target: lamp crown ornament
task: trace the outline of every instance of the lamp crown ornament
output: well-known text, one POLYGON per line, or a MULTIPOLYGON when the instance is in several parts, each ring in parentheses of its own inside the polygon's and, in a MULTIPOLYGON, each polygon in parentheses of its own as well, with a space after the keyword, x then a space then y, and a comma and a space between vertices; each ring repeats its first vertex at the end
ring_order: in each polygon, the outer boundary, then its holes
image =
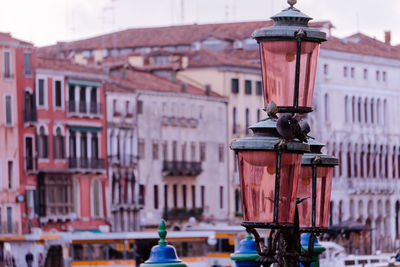
POLYGON ((287 2, 290 6, 290 8, 294 8, 293 7, 297 2, 297 0, 288 0, 287 2))

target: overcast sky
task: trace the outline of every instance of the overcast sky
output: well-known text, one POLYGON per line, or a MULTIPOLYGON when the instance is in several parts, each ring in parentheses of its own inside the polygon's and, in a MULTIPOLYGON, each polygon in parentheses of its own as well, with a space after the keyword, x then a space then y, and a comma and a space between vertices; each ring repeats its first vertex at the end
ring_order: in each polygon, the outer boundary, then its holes
MULTIPOLYGON (((39 46, 51 44, 60 41, 74 40, 93 36, 113 31, 136 27, 177 25, 181 24, 259 20, 267 19, 271 16, 287 6, 286 0, 183 0, 184 13, 181 12, 182 0, 34 0, 2 0, 0 7, 0 31, 11 32, 13 36, 29 41, 39 46)), ((360 31, 383 41, 384 31, 392 31, 392 43, 400 45, 400 0, 298 0, 296 7, 316 20, 330 20, 335 26, 334 35, 342 37, 360 31)))

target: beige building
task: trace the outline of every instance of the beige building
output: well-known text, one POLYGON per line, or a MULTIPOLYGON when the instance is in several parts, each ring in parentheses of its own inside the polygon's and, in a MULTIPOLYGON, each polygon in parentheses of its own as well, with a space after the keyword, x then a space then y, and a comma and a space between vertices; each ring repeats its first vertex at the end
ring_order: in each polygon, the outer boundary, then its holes
MULTIPOLYGON (((206 91, 179 81, 173 81, 148 73, 123 68, 110 72, 115 88, 107 93, 109 126, 109 156, 116 155, 125 149, 132 151, 137 167, 133 167, 135 175, 134 189, 125 189, 134 201, 127 208, 141 210, 138 216, 140 226, 149 227, 157 225, 162 217, 179 227, 191 217, 213 220, 226 220, 230 203, 226 200, 229 193, 228 169, 227 165, 228 157, 226 99, 211 91, 206 91), (118 130, 121 134, 123 115, 130 130, 121 135, 129 137, 127 141, 116 141, 111 132, 118 130), (127 108, 127 101, 133 104, 127 108), (132 113, 129 119, 125 116, 132 113), (137 147, 133 144, 137 141, 137 147)), ((114 217, 116 231, 129 230, 134 226, 124 228, 120 225, 132 224, 127 215, 121 215, 122 206, 111 204, 118 215, 114 217)), ((114 162, 109 160, 111 180, 115 172, 120 172, 114 162)), ((124 190, 114 187, 113 198, 123 195, 124 190)), ((118 203, 117 199, 111 203, 118 203)))

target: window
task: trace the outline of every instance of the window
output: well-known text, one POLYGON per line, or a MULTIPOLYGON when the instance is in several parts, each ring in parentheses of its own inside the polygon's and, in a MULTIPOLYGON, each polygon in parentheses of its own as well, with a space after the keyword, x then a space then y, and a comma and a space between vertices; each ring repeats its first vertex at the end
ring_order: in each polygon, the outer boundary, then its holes
POLYGON ((93 217, 100 217, 102 214, 101 209, 102 205, 101 196, 101 187, 100 183, 96 178, 92 183, 92 208, 92 212, 93 217))
POLYGON ((257 121, 258 123, 261 119, 261 113, 260 109, 257 109, 257 121))
POLYGON ((387 79, 387 74, 384 70, 382 73, 382 79, 385 83, 387 79))
POLYGON ((140 159, 144 159, 145 155, 145 143, 143 139, 139 139, 138 144, 138 151, 139 157, 140 159))
POLYGON ((6 95, 5 98, 5 124, 8 126, 12 126, 13 122, 12 109, 12 97, 10 95, 6 95))
POLYGON ((237 132, 237 112, 236 107, 233 107, 233 126, 232 130, 233 134, 236 134, 237 132))
POLYGON ((45 87, 45 80, 43 79, 38 79, 38 85, 37 83, 38 93, 38 106, 40 107, 44 107, 46 106, 46 102, 45 100, 46 96, 45 87))
POLYGON ((354 78, 355 76, 355 68, 353 67, 351 67, 351 78, 354 78))
POLYGON ((159 194, 158 189, 158 185, 154 185, 154 209, 158 209, 159 207, 159 198, 158 200, 159 194))
POLYGON ((56 130, 56 134, 53 138, 53 155, 54 159, 64 159, 64 137, 62 134, 60 126, 59 128, 58 126, 56 130))
POLYGON ((39 128, 39 142, 38 153, 39 158, 48 158, 48 137, 46 133, 44 125, 39 128))
POLYGON ((163 145, 163 160, 167 160, 168 158, 168 145, 167 141, 164 141, 162 147, 163 145))
POLYGON ((13 161, 8 161, 7 165, 8 169, 7 168, 8 178, 8 189, 12 189, 13 187, 13 177, 14 173, 13 166, 13 161))
POLYGON ((182 155, 182 161, 186 161, 186 150, 187 144, 185 141, 182 145, 182 152, 181 157, 182 155))
POLYGON ((206 157, 206 144, 202 142, 201 144, 200 142, 200 161, 205 161, 206 157))
POLYGON ((62 84, 60 80, 56 80, 54 84, 54 104, 55 108, 62 108, 62 84))
POLYGON ((4 74, 4 78, 6 78, 10 79, 12 75, 11 74, 11 55, 9 51, 4 51, 3 55, 4 71, 3 76, 4 74))
POLYGON ((178 205, 177 200, 177 184, 174 184, 173 187, 173 200, 174 208, 177 208, 178 205))
POLYGON ((348 69, 349 68, 345 67, 343 69, 343 76, 346 77, 347 77, 348 73, 348 69))
POLYGON ((222 144, 220 144, 218 148, 219 162, 224 162, 224 145, 222 144))
POLYGON ((249 125, 250 127, 250 121, 249 123, 250 118, 248 117, 250 117, 249 113, 249 109, 247 108, 246 107, 245 116, 246 130, 245 130, 247 135, 248 134, 250 133, 249 125))
POLYGON ((251 80, 245 80, 245 94, 250 95, 252 94, 252 84, 251 80))
POLYGON ((168 185, 164 185, 164 206, 165 210, 168 210, 168 185))
POLYGON ((75 214, 75 215, 79 216, 80 212, 80 189, 79 184, 77 180, 73 180, 73 211, 75 214))
POLYGON ((326 64, 324 64, 323 69, 323 73, 326 75, 330 74, 329 73, 328 65, 326 64))
POLYGON ((256 95, 262 95, 262 82, 260 81, 256 81, 256 95))
POLYGON ((219 190, 220 194, 220 208, 223 209, 223 186, 220 186, 219 190))
POLYGON ((368 69, 364 69, 363 74, 364 80, 367 80, 368 78, 368 69))
POLYGON ((201 186, 201 206, 203 209, 204 211, 205 205, 205 186, 201 186))
POLYGON ((158 147, 158 143, 157 141, 153 141, 152 148, 152 156, 154 160, 157 160, 159 157, 158 147))
POLYGON ((137 112, 138 114, 142 114, 143 112, 143 101, 139 100, 138 99, 137 106, 137 112))
POLYGON ((380 79, 380 71, 376 71, 376 80, 379 81, 380 79))
POLYGON ((196 146, 195 142, 191 142, 191 159, 193 162, 196 161, 196 146))
POLYGON ((131 106, 129 101, 126 101, 126 117, 133 117, 133 113, 131 109, 131 106))
POLYGON ((7 207, 7 233, 12 233, 13 231, 13 222, 12 217, 13 219, 12 211, 12 207, 7 207))
POLYGON ((187 187, 186 185, 182 185, 182 192, 183 208, 185 208, 186 210, 187 206, 187 187))
POLYGON ((113 115, 116 116, 120 116, 121 114, 118 109, 118 106, 117 99, 114 99, 113 102, 113 115))
POLYGON ((191 186, 192 196, 192 207, 193 209, 196 208, 196 189, 195 185, 193 185, 191 186))
POLYGON ((141 184, 139 186, 139 201, 138 201, 140 205, 145 205, 145 185, 141 184))
POLYGON ((235 94, 239 93, 239 80, 234 78, 232 79, 231 80, 231 89, 232 93, 236 93, 235 94))
POLYGON ((30 75, 32 74, 31 69, 31 53, 27 52, 25 52, 24 55, 24 71, 25 75, 30 75))
POLYGON ((173 141, 172 144, 172 160, 175 161, 177 160, 177 141, 173 141))

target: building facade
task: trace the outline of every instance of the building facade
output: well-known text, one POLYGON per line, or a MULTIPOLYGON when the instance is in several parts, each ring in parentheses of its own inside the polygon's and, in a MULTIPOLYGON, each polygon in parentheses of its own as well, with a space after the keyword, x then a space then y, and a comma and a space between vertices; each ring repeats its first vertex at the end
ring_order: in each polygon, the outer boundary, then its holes
POLYGON ((139 199, 138 173, 137 130, 137 96, 135 91, 114 81, 110 80, 105 85, 106 89, 107 109, 107 144, 109 189, 107 193, 109 197, 109 216, 111 220, 112 227, 112 231, 116 232, 125 231, 140 231, 139 211, 143 208, 142 199, 139 199))
POLYGON ((358 34, 342 39, 333 38, 323 45, 320 53, 314 103, 316 111, 310 119, 313 125, 311 129, 316 129, 315 135, 326 145, 326 151, 340 159, 340 165, 335 170, 333 184, 330 220, 332 225, 339 225, 347 221, 359 222, 372 230, 371 237, 365 237, 365 242, 372 245, 363 246, 362 240, 353 246, 351 253, 369 253, 377 250, 384 251, 392 251, 399 246, 399 214, 400 210, 399 193, 400 186, 399 181, 399 152, 400 130, 399 125, 394 122, 399 111, 400 94, 399 90, 400 80, 399 76, 400 52, 388 43, 381 42, 362 34, 358 34))
POLYGON ((32 167, 27 160, 26 168, 36 174, 37 203, 38 209, 39 226, 45 231, 55 230, 62 231, 108 229, 108 224, 106 220, 107 208, 106 204, 108 183, 106 172, 106 127, 105 96, 103 84, 105 77, 102 70, 75 65, 63 60, 38 58, 36 74, 36 85, 34 91, 37 115, 37 119, 34 136, 25 135, 25 157, 29 159, 31 151, 35 151, 36 165, 32 167))

